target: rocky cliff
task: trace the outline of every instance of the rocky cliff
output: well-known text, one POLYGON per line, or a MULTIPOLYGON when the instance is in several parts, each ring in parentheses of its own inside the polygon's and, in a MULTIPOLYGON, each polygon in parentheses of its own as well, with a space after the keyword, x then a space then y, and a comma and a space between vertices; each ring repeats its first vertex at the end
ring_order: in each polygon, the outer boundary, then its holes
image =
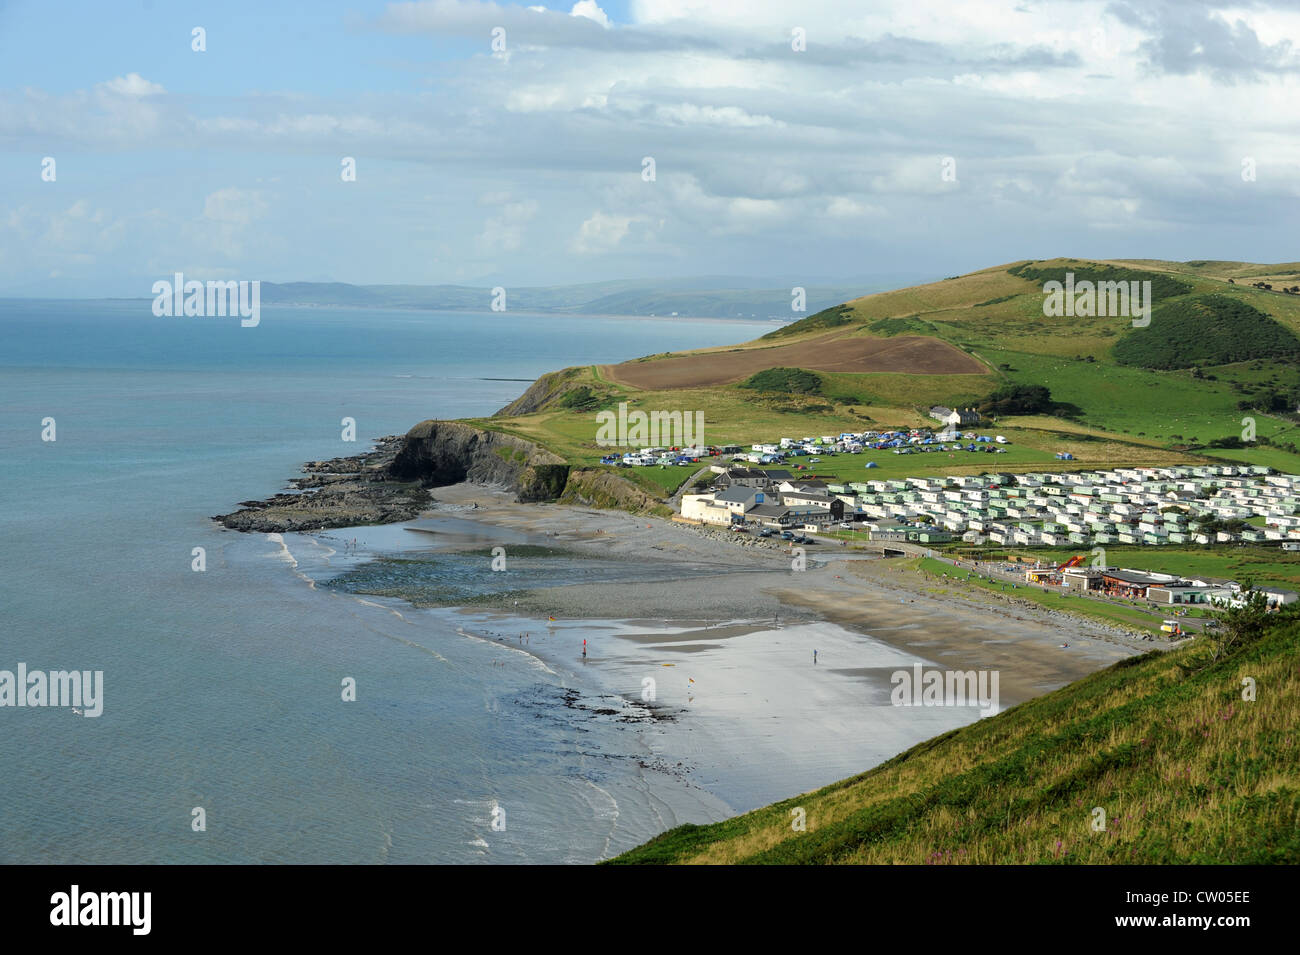
POLYGON ((650 511, 672 513, 665 509, 662 503, 616 473, 599 469, 573 469, 559 502, 605 509, 615 509, 636 512, 650 511))
POLYGON ((505 487, 515 492, 520 502, 559 502, 633 511, 663 510, 662 504, 619 475, 596 469, 573 469, 556 455, 525 439, 452 421, 427 420, 413 427, 405 436, 380 438, 375 449, 356 456, 304 465, 305 476, 289 482, 294 491, 277 494, 264 501, 241 501, 241 510, 213 518, 233 530, 283 532, 398 522, 412 519, 431 505, 428 489, 464 482, 505 487))
POLYGON ((578 369, 568 368, 559 371, 544 374, 531 384, 520 397, 501 409, 494 413, 493 417, 507 417, 529 414, 541 409, 553 401, 557 396, 562 394, 569 381, 574 377, 578 369))
POLYGON ((500 485, 514 490, 522 502, 550 501, 560 497, 568 481, 570 468, 562 459, 531 442, 498 432, 486 431, 453 421, 427 420, 413 427, 406 435, 389 469, 390 476, 397 481, 417 482, 429 488, 467 481, 476 483, 500 485))

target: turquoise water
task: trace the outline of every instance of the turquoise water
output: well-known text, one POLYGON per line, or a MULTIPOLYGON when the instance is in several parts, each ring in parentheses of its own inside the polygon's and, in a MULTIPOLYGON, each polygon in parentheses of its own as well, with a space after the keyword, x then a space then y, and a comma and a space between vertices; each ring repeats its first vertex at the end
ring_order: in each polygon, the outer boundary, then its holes
POLYGON ((637 767, 637 733, 622 727, 573 723, 563 702, 574 677, 539 665, 499 666, 500 648, 458 634, 454 610, 412 612, 305 584, 277 541, 220 530, 208 517, 280 489, 303 461, 357 452, 369 437, 404 431, 420 419, 489 414, 518 395, 530 379, 554 368, 748 339, 768 324, 266 307, 256 329, 222 318, 153 318, 147 302, 52 302, 0 300, 0 668, 103 670, 103 716, 88 719, 63 708, 0 708, 0 862, 588 862, 635 843, 677 820, 716 814, 716 807, 681 801, 675 813, 637 767), (340 441, 342 417, 356 419, 358 444, 340 441), (357 702, 342 702, 340 686, 346 676, 357 681, 357 702), (493 805, 507 809, 505 832, 490 829, 493 805), (207 571, 190 570, 194 547, 206 549, 207 571), (57 441, 41 441, 42 419, 56 420, 57 441), (206 811, 207 831, 191 830, 193 808, 206 811))

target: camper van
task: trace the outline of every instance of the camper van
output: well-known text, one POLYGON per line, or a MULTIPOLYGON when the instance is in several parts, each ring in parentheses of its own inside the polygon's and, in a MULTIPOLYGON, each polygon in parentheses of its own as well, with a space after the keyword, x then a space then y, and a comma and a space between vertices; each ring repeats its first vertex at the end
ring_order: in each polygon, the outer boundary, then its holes
POLYGON ((1170 619, 1164 619, 1160 628, 1161 632, 1179 635, 1183 633, 1180 625, 1176 620, 1170 619))

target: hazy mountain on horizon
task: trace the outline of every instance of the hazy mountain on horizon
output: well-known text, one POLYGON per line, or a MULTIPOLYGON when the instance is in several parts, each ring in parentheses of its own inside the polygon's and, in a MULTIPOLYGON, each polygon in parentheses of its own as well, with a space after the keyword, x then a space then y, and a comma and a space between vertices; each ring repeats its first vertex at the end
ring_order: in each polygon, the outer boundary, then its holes
MULTIPOLYGON (((930 278, 921 272, 895 275, 877 274, 858 280, 825 281, 820 284, 795 283, 774 289, 772 280, 738 276, 693 276, 658 280, 624 279, 567 285, 505 287, 507 308, 514 310, 596 315, 668 316, 722 318, 796 319, 871 292, 888 290, 930 278), (805 310, 792 311, 792 290, 797 284, 806 291, 805 310)), ((425 310, 491 311, 493 285, 360 285, 338 282, 299 282, 275 283, 263 281, 261 287, 261 304, 394 308, 425 310)), ((50 279, 18 289, 4 289, 3 296, 27 298, 150 298, 147 294, 120 296, 90 293, 79 283, 50 279)))

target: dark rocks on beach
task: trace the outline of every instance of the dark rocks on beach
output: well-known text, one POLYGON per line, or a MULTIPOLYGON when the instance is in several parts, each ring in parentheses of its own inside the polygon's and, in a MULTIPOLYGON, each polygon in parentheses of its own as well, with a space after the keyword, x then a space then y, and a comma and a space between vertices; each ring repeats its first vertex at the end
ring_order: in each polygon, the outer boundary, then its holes
POLYGON ((261 532, 286 532, 398 522, 413 519, 430 505, 429 491, 417 482, 396 480, 390 472, 391 465, 404 441, 403 436, 387 436, 377 440, 374 448, 358 455, 308 463, 302 467, 306 475, 289 482, 294 491, 276 494, 266 500, 240 502, 240 510, 213 518, 233 530, 261 532))

